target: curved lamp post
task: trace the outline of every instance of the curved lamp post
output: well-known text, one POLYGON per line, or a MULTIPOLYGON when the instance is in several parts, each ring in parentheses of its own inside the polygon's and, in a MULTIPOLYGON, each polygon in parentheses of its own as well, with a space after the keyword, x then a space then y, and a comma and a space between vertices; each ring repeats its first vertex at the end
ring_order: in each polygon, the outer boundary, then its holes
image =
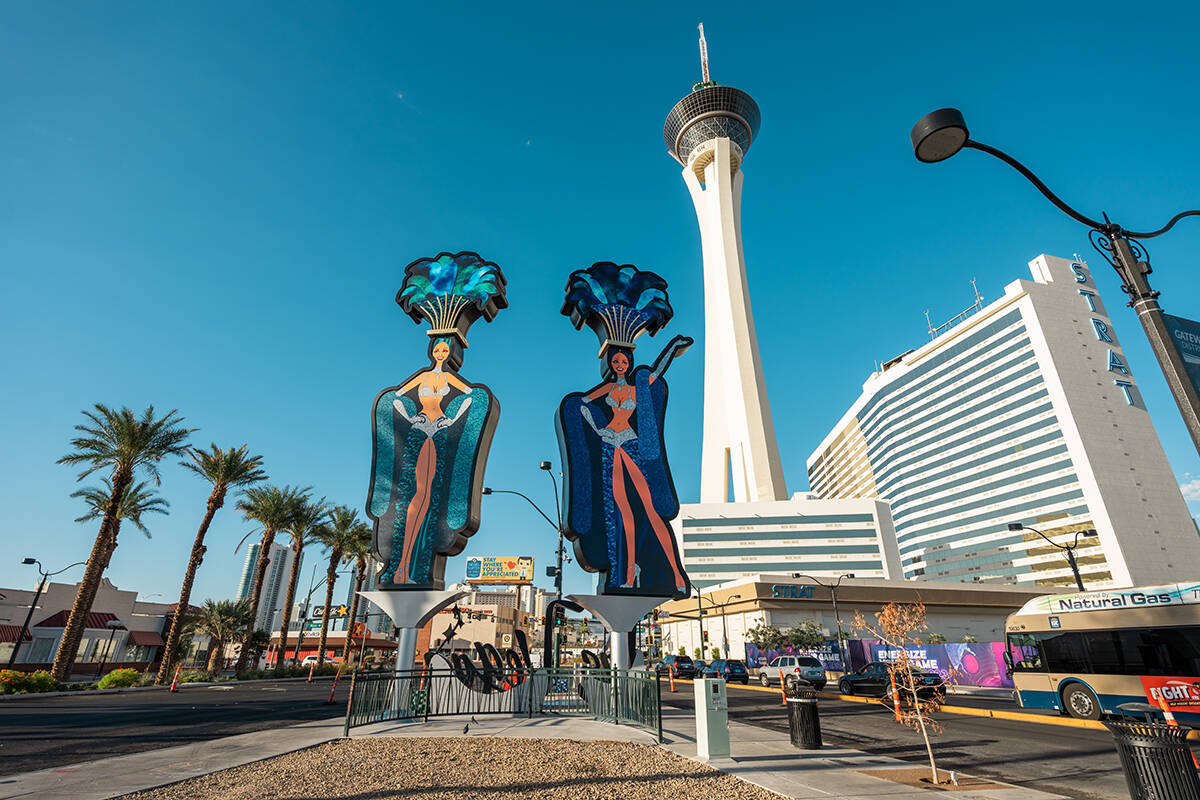
POLYGON ((36 564, 41 577, 36 591, 9 659, 7 666, 11 668, 15 663, 19 649, 28 630, 32 615, 43 592, 48 579, 76 566, 85 565, 87 562, 76 562, 54 572, 46 572, 38 560, 31 557, 26 557, 21 560, 22 565, 31 565, 36 564))
POLYGON ((1200 210, 1188 210, 1175 215, 1161 228, 1146 233, 1126 230, 1103 215, 1103 221, 1092 219, 1066 204, 1023 164, 1002 151, 971 139, 963 116, 958 109, 944 108, 930 113, 917 122, 910 134, 914 155, 923 163, 934 163, 946 160, 965 148, 975 149, 996 157, 1021 173, 1051 202, 1067 215, 1090 228, 1089 241, 1117 272, 1125 292, 1144 329, 1196 448, 1200 452, 1200 395, 1188 376, 1183 359, 1171 340, 1171 335, 1158 302, 1159 292, 1151 290, 1147 277, 1152 271, 1146 250, 1137 240, 1153 238, 1169 231, 1179 220, 1189 216, 1200 216, 1200 210))
MULTIPOLYGON (((531 498, 519 491, 499 489, 484 487, 482 491, 483 495, 502 494, 509 494, 521 497, 557 531, 557 562, 554 570, 555 586, 555 602, 562 602, 563 567, 564 555, 564 543, 562 519, 558 485, 552 471, 552 463, 548 461, 541 461, 538 467, 549 475, 553 483, 557 522, 549 517, 531 498)), ((557 626, 555 626, 554 648, 555 652, 554 659, 556 669, 559 661, 559 648, 560 644, 557 626)))
POLYGON ((1098 535, 1096 530, 1088 529, 1077 531, 1073 543, 1069 545, 1063 545, 1056 543, 1040 530, 1019 523, 1008 523, 1008 530, 1013 531, 1029 530, 1036 533, 1047 542, 1058 549, 1065 551, 1069 565, 1074 576, 1079 591, 1086 591, 1078 567, 1073 551, 1077 547, 1080 536, 1088 537, 1098 535))
POLYGON ((837 591, 843 579, 856 577, 853 573, 839 575, 835 583, 827 584, 810 575, 799 573, 793 573, 791 577, 806 579, 829 590, 835 617, 838 652, 843 674, 848 672, 842 639, 842 624, 837 603, 837 591))

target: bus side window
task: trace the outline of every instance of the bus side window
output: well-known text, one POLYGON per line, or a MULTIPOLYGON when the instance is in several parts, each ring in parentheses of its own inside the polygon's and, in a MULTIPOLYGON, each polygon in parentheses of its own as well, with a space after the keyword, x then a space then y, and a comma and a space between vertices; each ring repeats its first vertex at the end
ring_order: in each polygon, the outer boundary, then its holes
POLYGON ((1012 665, 1013 671, 1024 672, 1045 672, 1045 667, 1040 648, 1036 637, 1031 634, 1017 634, 1008 636, 1008 647, 1013 661, 1012 665))
POLYGON ((1046 663, 1050 671, 1057 673, 1089 673, 1091 669, 1085 648, 1084 636, 1079 632, 1069 631, 1058 633, 1045 633, 1040 635, 1046 663))

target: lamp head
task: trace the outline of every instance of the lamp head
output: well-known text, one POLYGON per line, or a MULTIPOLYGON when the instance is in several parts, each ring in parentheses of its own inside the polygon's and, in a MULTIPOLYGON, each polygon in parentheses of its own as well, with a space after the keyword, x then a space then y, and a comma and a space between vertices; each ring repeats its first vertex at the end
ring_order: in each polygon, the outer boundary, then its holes
POLYGON ((855 574, 853 573, 847 573, 843 576, 851 579, 855 578, 855 574))
POLYGON ((21 562, 22 565, 31 565, 36 563, 36 559, 29 557, 24 557, 21 562))
POLYGON ((539 465, 540 470, 549 471, 552 469, 552 463, 549 461, 541 461, 539 465))
POLYGON ((106 623, 106 627, 110 629, 117 629, 123 627, 123 623, 119 620, 115 619, 114 620, 110 620, 106 623))
POLYGON ((920 119, 912 129, 910 136, 914 154, 918 160, 927 163, 934 163, 948 159, 964 147, 970 136, 961 112, 953 108, 944 108, 930 113, 920 119))
POLYGON ((492 493, 492 489, 489 487, 484 487, 482 490, 482 494, 487 495, 493 494, 492 493))
POLYGON ((1080 536, 1085 537, 1094 537, 1098 536, 1098 531, 1095 529, 1086 529, 1080 532, 1080 536))
POLYGON ((1009 523, 1007 527, 1009 531, 1018 531, 1023 530, 1024 527, 1022 523, 1009 523))

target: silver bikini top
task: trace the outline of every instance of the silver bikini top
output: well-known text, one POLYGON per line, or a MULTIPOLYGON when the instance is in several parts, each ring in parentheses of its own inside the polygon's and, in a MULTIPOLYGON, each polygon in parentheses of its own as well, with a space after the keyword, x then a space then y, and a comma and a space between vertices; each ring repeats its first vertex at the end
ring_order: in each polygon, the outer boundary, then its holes
POLYGON ((606 397, 606 401, 609 406, 615 408, 619 407, 620 408, 631 411, 636 409, 636 398, 632 396, 625 401, 619 402, 613 397, 612 390, 610 392, 606 397))
POLYGON ((449 392, 449 386, 447 385, 436 390, 431 387, 421 387, 418 394, 422 397, 437 395, 440 396, 446 396, 449 392))

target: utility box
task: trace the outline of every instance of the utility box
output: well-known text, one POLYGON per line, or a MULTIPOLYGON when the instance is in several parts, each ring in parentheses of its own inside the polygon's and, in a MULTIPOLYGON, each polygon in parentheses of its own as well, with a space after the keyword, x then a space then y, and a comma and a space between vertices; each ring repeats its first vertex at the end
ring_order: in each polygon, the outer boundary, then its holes
POLYGON ((701 759, 726 758, 730 756, 730 748, 728 722, 728 706, 725 681, 721 679, 704 679, 698 678, 694 681, 696 725, 697 756, 701 759))

